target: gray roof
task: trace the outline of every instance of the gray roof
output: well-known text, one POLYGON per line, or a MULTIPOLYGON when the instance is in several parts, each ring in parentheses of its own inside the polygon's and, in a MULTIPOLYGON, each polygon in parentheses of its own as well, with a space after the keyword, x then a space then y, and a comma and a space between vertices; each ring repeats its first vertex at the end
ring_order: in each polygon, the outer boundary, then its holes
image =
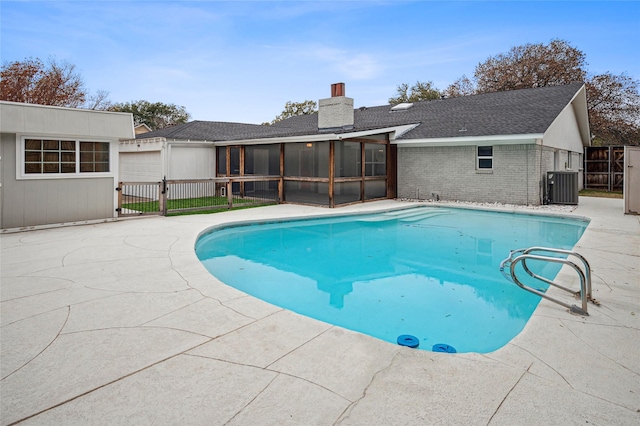
POLYGON ((177 125, 137 135, 136 139, 144 139, 158 137, 163 137, 169 139, 201 141, 214 141, 250 138, 264 130, 268 130, 269 126, 250 124, 225 122, 205 121, 193 121, 186 123, 177 125))
MULTIPOLYGON (((500 135, 510 135, 544 133, 554 120, 573 98, 581 87, 582 83, 568 85, 507 91, 429 101, 415 102, 411 108, 401 111, 391 111, 391 105, 358 108, 354 110, 354 129, 331 132, 336 133, 357 132, 411 124, 419 125, 398 139, 421 139, 500 135)), ((292 117, 269 126, 237 123, 197 121, 138 135, 138 139, 154 137, 165 137, 169 139, 192 140, 225 141, 322 134, 317 128, 318 118, 317 114, 292 117)))

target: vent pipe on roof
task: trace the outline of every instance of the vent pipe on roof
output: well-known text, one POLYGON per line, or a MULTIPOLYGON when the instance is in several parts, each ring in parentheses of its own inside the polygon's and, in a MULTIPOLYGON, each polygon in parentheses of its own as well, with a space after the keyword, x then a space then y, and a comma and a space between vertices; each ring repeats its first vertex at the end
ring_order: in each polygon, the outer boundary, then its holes
POLYGON ((354 100, 345 96, 345 83, 336 83, 331 85, 331 98, 319 99, 318 120, 318 130, 327 130, 340 129, 344 130, 353 128, 354 122, 354 109, 353 111, 354 100))

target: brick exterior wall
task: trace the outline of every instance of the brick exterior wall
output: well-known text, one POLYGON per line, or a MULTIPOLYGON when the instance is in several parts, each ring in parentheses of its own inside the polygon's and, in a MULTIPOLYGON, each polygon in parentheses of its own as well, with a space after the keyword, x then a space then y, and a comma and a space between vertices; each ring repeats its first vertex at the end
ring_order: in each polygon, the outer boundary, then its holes
POLYGON ((353 126, 354 122, 354 99, 342 96, 335 97, 319 100, 318 121, 318 129, 335 128, 353 126))
POLYGON ((529 145, 493 145, 493 170, 478 170, 476 166, 477 146, 445 147, 398 147, 398 198, 433 199, 481 202, 494 202, 525 205, 539 205, 543 203, 544 185, 544 177, 547 171, 554 169, 554 150, 543 146, 529 145))

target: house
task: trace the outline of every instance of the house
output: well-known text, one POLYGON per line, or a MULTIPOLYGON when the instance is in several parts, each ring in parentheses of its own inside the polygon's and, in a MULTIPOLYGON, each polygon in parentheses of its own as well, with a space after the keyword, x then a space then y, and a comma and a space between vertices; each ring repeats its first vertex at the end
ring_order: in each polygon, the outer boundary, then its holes
POLYGON ((152 129, 147 125, 143 123, 140 124, 136 125, 135 124, 134 131, 135 135, 137 135, 150 132, 152 129))
POLYGON ((208 178, 226 176, 277 176, 281 178, 280 201, 329 206, 387 198, 433 199, 537 205, 545 201, 546 176, 548 171, 576 171, 578 180, 577 186, 582 187, 582 155, 590 140, 585 86, 577 84, 500 92, 395 105, 355 108, 353 99, 346 97, 344 83, 331 86, 331 97, 320 100, 318 114, 297 116, 266 126, 248 124, 198 121, 150 132, 121 143, 121 180, 158 180, 165 176, 172 179, 208 178))
POLYGON ((136 139, 125 140, 120 142, 119 160, 120 164, 120 180, 127 182, 156 182, 161 180, 165 177, 169 179, 208 179, 216 176, 216 153, 214 141, 222 139, 226 140, 238 137, 250 136, 269 128, 259 125, 222 122, 198 121, 191 122, 161 129, 147 133, 136 135, 136 139))
POLYGON ((134 137, 132 114, 66 108, 0 101, 0 228, 4 230, 62 223, 74 223, 108 219, 116 217, 117 196, 116 192, 118 171, 118 143, 120 139, 130 139, 134 137))

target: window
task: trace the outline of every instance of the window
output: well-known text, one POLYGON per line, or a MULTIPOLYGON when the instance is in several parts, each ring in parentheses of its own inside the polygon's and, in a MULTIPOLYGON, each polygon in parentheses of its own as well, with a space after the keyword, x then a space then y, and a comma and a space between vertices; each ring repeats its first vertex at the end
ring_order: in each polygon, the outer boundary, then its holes
POLYGON ((493 146, 477 146, 477 169, 492 169, 493 153, 493 146))
POLYGON ((386 176, 386 146, 381 144, 365 143, 365 176, 386 176))
POLYGON ((102 142, 80 142, 80 173, 90 173, 109 172, 109 144, 102 142))
POLYGON ((72 140, 52 139, 42 139, 26 138, 24 142, 24 175, 95 173, 108 173, 110 169, 110 162, 109 158, 110 144, 106 142, 88 142, 72 140))
POLYGON ((50 140, 32 139, 26 139, 24 151, 25 155, 25 174, 75 173, 76 149, 76 145, 75 141, 50 140))

